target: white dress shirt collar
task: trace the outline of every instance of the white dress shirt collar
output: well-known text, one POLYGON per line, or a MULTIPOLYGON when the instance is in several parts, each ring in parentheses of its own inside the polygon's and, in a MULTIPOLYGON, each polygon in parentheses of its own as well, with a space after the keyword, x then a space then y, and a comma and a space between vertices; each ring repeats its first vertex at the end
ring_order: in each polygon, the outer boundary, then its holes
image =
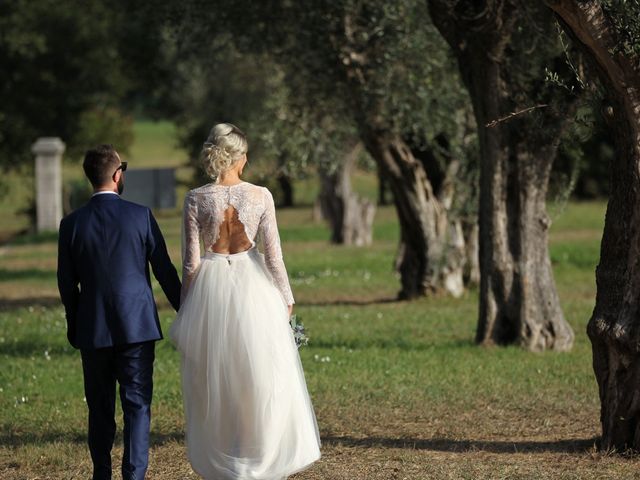
POLYGON ((91 196, 94 197, 98 195, 106 194, 110 194, 119 195, 119 194, 113 191, 98 191, 100 192, 96 192, 91 196))

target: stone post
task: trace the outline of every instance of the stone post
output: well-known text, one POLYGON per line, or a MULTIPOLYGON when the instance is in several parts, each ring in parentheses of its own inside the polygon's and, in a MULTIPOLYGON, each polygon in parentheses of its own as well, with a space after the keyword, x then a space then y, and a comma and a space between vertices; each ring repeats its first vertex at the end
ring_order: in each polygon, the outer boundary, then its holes
POLYGON ((62 217, 62 171, 61 158, 66 146, 58 137, 41 137, 32 145, 32 151, 36 156, 35 174, 37 225, 37 232, 50 231, 57 231, 62 217))

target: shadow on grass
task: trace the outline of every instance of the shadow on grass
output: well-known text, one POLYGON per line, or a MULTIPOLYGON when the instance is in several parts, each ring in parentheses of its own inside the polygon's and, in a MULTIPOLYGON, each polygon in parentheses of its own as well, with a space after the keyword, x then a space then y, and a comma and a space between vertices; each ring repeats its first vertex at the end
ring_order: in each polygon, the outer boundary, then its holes
MULTIPOLYGON (((456 440, 440 438, 426 439, 372 437, 362 438, 328 436, 322 436, 322 445, 364 448, 386 448, 420 450, 427 450, 456 453, 465 453, 479 451, 502 454, 527 453, 567 453, 582 454, 592 450, 599 438, 556 440, 558 441, 482 441, 456 440)), ((73 431, 75 432, 19 433, 0 433, 0 446, 11 447, 20 447, 30 445, 41 445, 51 443, 59 443, 86 444, 86 432, 73 431)), ((151 432, 150 441, 151 446, 161 446, 167 443, 174 442, 183 443, 185 439, 183 431, 173 431, 164 433, 151 432)), ((115 441, 116 444, 122 443, 122 436, 118 434, 115 441)))
POLYGON ((12 245, 33 245, 49 243, 57 243, 58 239, 58 232, 54 231, 39 233, 35 233, 24 230, 7 238, 4 243, 12 245))
POLYGON ((583 439, 573 439, 550 441, 481 441, 457 440, 442 438, 423 439, 371 437, 361 438, 330 436, 326 436, 321 438, 324 445, 366 448, 373 448, 377 447, 419 450, 428 450, 457 453, 462 453, 479 451, 502 454, 527 453, 584 453, 591 450, 599 441, 598 437, 583 439))
POLYGON ((471 339, 458 339, 436 343, 430 342, 411 341, 401 337, 395 338, 368 338, 364 337, 355 339, 320 339, 314 338, 310 341, 309 345, 315 348, 321 348, 332 349, 339 348, 356 350, 373 348, 384 349, 395 349, 409 351, 430 351, 455 349, 477 347, 477 344, 471 339))
POLYGON ((0 356, 5 356, 17 358, 45 358, 45 351, 50 357, 79 355, 77 350, 70 346, 66 346, 66 338, 56 336, 55 338, 43 339, 30 338, 25 340, 11 341, 0 344, 0 356))
POLYGON ((48 281, 54 281, 57 277, 56 271, 54 270, 33 269, 33 268, 28 269, 12 270, 2 268, 0 271, 0 282, 27 280, 48 281))
POLYGON ((384 297, 386 298, 360 300, 356 299, 340 299, 316 302, 301 301, 296 306, 309 307, 344 306, 365 306, 404 302, 395 297, 384 297))
POLYGON ((41 297, 26 297, 11 299, 0 299, 0 312, 5 311, 14 310, 22 308, 35 307, 43 307, 47 308, 61 306, 61 302, 58 297, 45 296, 41 297))
MULTIPOLYGON (((12 432, 0 434, 0 446, 16 448, 31 445, 42 445, 56 443, 87 444, 87 435, 86 431, 74 431, 72 432, 50 432, 42 433, 24 432, 16 433, 12 432)), ((162 433, 150 432, 150 443, 151 447, 163 445, 170 442, 185 442, 184 432, 178 431, 162 433)), ((114 443, 115 445, 122 444, 122 435, 120 431, 116 436, 114 443)))
MULTIPOLYGON (((62 303, 59 297, 55 296, 41 296, 39 297, 24 297, 9 299, 0 299, 0 312, 31 307, 43 307, 47 308, 56 307, 62 307, 62 303)), ((170 310, 170 315, 176 315, 172 307, 162 291, 154 292, 154 297, 156 301, 157 308, 160 310, 170 310)), ((53 271, 53 277, 57 274, 53 271)))
POLYGON ((86 433, 74 432, 49 432, 43 433, 23 432, 19 433, 9 432, 7 433, 3 432, 0 436, 0 446, 7 447, 21 447, 29 445, 41 445, 53 443, 71 443, 73 444, 86 443, 86 433))

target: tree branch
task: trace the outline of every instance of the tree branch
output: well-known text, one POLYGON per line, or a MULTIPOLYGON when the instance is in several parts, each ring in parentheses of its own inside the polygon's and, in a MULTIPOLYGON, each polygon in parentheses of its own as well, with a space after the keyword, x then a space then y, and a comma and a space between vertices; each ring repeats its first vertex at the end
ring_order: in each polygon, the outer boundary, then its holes
POLYGON ((533 106, 516 112, 512 112, 505 116, 498 119, 493 120, 484 126, 488 128, 493 128, 499 124, 510 120, 516 117, 534 110, 536 109, 548 107, 548 104, 538 104, 540 105, 533 106))

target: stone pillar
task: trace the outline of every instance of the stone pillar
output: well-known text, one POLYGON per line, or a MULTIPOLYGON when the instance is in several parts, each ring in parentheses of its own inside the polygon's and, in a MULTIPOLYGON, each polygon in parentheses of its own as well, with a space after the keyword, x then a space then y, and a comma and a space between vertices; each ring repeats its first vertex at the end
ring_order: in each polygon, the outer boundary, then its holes
POLYGON ((36 156, 35 174, 37 225, 37 232, 50 231, 57 231, 63 214, 62 203, 62 171, 61 158, 66 146, 58 137, 41 137, 32 145, 32 151, 36 156))

